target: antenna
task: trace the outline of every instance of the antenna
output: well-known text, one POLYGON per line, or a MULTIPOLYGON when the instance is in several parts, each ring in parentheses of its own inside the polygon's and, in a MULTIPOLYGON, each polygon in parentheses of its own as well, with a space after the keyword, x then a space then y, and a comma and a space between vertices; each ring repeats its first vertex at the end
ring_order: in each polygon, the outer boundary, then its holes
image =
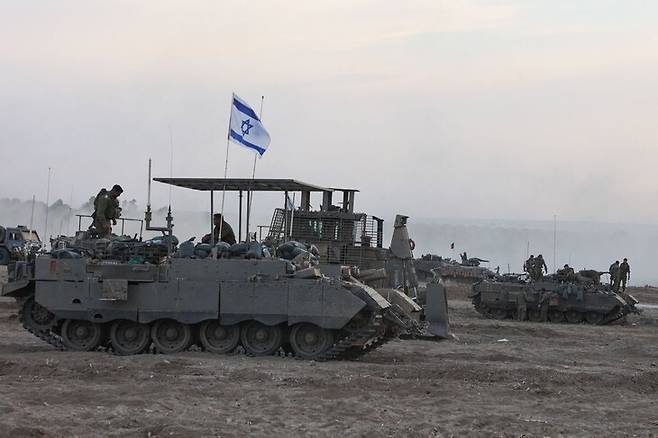
MULTIPOLYGON (((173 159, 174 153, 173 138, 171 126, 170 124, 168 128, 169 129, 170 151, 170 178, 173 178, 173 159)), ((169 207, 171 207, 173 185, 171 183, 169 186, 169 207)), ((149 179, 150 181, 150 176, 149 179)))
POLYGON ((43 238, 46 239, 48 238, 48 226, 49 204, 50 187, 51 181, 51 167, 48 167, 47 193, 46 196, 46 210, 45 219, 44 234, 43 238))
POLYGON ((148 163, 148 169, 147 190, 147 208, 148 206, 150 211, 151 201, 151 182, 152 164, 152 160, 153 159, 149 158, 148 163))
POLYGON ((34 215, 35 207, 36 195, 33 195, 32 202, 31 212, 30 221, 30 238, 32 239, 33 232, 34 226, 34 215))
POLYGON ((70 229, 70 224, 72 216, 72 209, 73 197, 74 187, 72 184, 71 189, 71 191, 69 203, 69 209, 67 218, 66 223, 66 233, 69 234, 71 230, 70 229))
POLYGON ((556 270, 557 262, 556 256, 557 258, 557 215, 554 215, 554 221, 553 250, 553 271, 555 274, 556 270))

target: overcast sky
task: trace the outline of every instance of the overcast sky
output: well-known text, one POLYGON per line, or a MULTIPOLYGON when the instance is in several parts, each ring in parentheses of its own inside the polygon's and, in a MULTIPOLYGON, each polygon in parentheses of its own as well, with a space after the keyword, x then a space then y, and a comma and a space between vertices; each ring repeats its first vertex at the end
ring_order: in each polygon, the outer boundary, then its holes
MULTIPOLYGON (((53 169, 51 197, 82 203, 104 186, 122 183, 126 197, 145 202, 147 158, 153 157, 157 176, 169 176, 169 128, 174 136, 173 176, 222 177, 231 92, 235 92, 256 107, 264 94, 263 122, 273 138, 270 149, 258 163, 257 177, 295 178, 320 185, 359 187, 359 208, 381 216, 400 211, 415 217, 504 218, 586 220, 656 223, 658 212, 658 2, 589 0, 447 1, 162 1, 24 1, 0 1, 0 197, 45 198, 48 165, 53 169)), ((231 145, 229 177, 250 177, 252 152, 231 145)), ((206 198, 174 190, 174 208, 206 208, 206 198)), ((168 189, 158 185, 153 191, 158 203, 167 203, 168 189)))

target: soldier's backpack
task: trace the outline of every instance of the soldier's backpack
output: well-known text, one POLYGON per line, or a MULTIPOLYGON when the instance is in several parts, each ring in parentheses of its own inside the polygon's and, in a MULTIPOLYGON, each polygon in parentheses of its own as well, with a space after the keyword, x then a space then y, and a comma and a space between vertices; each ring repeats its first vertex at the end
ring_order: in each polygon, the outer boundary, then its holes
POLYGON ((94 199, 94 204, 93 202, 94 207, 94 211, 91 216, 91 217, 95 219, 97 210, 98 208, 98 202, 100 198, 108 193, 107 189, 103 188, 99 191, 99 192, 94 199))

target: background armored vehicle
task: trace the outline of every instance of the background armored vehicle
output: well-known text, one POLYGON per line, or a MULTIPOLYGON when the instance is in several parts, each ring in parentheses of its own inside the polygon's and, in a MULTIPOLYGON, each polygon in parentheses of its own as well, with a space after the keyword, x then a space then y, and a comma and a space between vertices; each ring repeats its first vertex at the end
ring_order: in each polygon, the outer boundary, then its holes
POLYGON ((423 255, 419 258, 414 259, 414 265, 419 278, 422 282, 432 279, 435 274, 444 279, 461 282, 471 283, 488 278, 494 278, 496 274, 491 270, 485 267, 479 266, 480 259, 474 258, 478 263, 468 261, 460 263, 451 259, 432 254, 423 255))
POLYGON ((519 320, 540 321, 599 324, 606 324, 619 319, 632 312, 639 313, 635 306, 638 302, 633 296, 613 292, 610 286, 600 282, 600 271, 585 270, 574 275, 564 276, 556 274, 548 275, 537 281, 532 281, 524 274, 507 274, 492 280, 483 280, 473 285, 472 302, 478 312, 486 316, 501 319, 511 318, 519 320))
POLYGON ((14 228, 5 228, 0 226, 0 265, 8 265, 11 260, 17 260, 26 258, 30 252, 33 252, 40 247, 40 240, 37 232, 33 230, 29 230, 26 226, 19 225, 14 228))
POLYGON ((152 348, 163 353, 179 352, 197 343, 210 352, 227 353, 239 347, 252 356, 273 354, 283 348, 302 358, 323 359, 353 358, 380 346, 395 336, 399 330, 413 330, 415 322, 401 307, 386 300, 374 289, 355 279, 347 269, 338 277, 327 277, 316 267, 304 267, 285 260, 268 256, 263 246, 257 243, 233 249, 225 244, 211 242, 211 251, 201 256, 196 251, 187 255, 175 245, 172 215, 168 214, 166 227, 151 227, 150 201, 145 216, 146 230, 162 232, 166 252, 137 253, 143 241, 120 242, 126 250, 116 252, 112 248, 116 241, 105 241, 105 248, 101 250, 102 239, 95 239, 93 253, 79 245, 82 236, 75 240, 76 244, 54 249, 49 253, 37 256, 33 264, 33 273, 26 282, 4 285, 3 295, 16 298, 20 306, 20 318, 25 328, 40 338, 60 348, 86 351, 109 347, 119 354, 138 354, 152 348), (254 247, 260 248, 260 253, 253 257, 254 247))

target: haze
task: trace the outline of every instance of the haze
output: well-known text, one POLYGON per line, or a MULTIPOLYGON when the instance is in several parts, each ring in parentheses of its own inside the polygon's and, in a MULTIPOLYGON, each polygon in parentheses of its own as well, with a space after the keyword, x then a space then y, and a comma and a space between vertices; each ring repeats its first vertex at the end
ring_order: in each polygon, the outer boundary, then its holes
MULTIPOLYGON (((655 224, 658 220, 656 169, 658 162, 656 115, 658 96, 658 4, 646 1, 313 1, 290 0, 238 2, 0 1, 0 164, 0 197, 46 200, 47 167, 52 167, 51 204, 57 197, 78 206, 104 186, 121 183, 127 197, 145 205, 147 159, 153 156, 156 176, 223 176, 230 97, 233 91, 257 108, 264 94, 263 120, 273 139, 269 151, 258 163, 257 176, 293 178, 322 185, 360 188, 357 208, 391 220, 396 212, 427 222, 437 218, 552 220, 655 224), (170 171, 170 131, 173 139, 173 165, 170 171)), ((252 152, 231 145, 228 176, 250 177, 252 152)), ((206 211, 207 197, 175 189, 171 194, 174 210, 206 211)), ((154 204, 169 204, 169 189, 155 185, 154 204)), ((509 245, 524 248, 526 237, 509 245)), ((639 246, 650 242, 638 234, 639 246)), ((606 239, 605 232, 588 244, 606 239)), ((644 245, 642 254, 653 252, 644 245)))

